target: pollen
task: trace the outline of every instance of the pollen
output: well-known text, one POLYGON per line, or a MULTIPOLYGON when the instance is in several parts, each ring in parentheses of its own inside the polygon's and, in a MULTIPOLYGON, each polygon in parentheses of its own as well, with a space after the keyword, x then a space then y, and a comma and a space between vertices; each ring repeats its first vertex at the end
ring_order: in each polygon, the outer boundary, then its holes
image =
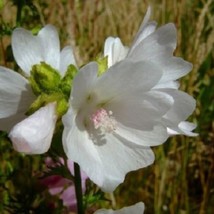
POLYGON ((94 125, 95 130, 96 129, 99 129, 105 133, 111 133, 116 130, 117 123, 115 119, 112 115, 113 114, 112 111, 108 111, 108 113, 105 109, 101 108, 94 113, 92 115, 90 118, 94 125))

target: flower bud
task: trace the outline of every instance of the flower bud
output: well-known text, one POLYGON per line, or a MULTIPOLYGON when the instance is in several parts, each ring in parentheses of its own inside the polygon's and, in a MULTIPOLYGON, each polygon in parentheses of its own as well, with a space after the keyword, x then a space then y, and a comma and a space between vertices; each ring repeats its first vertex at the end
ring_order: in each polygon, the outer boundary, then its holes
POLYGON ((41 108, 33 114, 19 123, 15 125, 9 134, 9 138, 10 138, 13 144, 13 146, 16 151, 28 154, 41 154, 47 152, 50 146, 57 119, 57 116, 55 112, 56 104, 57 103, 51 103, 41 108))
POLYGON ((61 79, 59 72, 53 68, 49 65, 44 62, 41 62, 41 64, 37 64, 33 66, 31 71, 30 82, 33 90, 36 95, 38 95, 42 93, 42 92, 49 93, 58 90, 61 79))
POLYGON ((69 65, 65 74, 63 78, 61 79, 60 86, 61 89, 65 96, 66 95, 69 99, 72 83, 72 81, 74 77, 77 72, 77 70, 75 66, 73 65, 69 65))

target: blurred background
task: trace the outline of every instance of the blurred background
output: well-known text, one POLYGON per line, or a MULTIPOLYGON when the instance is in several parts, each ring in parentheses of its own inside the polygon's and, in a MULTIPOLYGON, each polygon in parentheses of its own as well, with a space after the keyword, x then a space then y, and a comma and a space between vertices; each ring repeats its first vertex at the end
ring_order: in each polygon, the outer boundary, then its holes
MULTIPOLYGON (((197 124, 196 132, 200 133, 198 137, 192 137, 178 136, 171 138, 165 144, 154 149, 156 156, 156 161, 152 166, 128 174, 124 183, 120 185, 112 195, 106 195, 109 201, 99 201, 89 209, 89 213, 101 206, 119 208, 143 201, 146 207, 145 214, 160 214, 164 213, 177 214, 214 214, 214 208, 214 115, 213 111, 214 105, 214 0, 107 0, 56 0, 52 1, 46 0, 0 0, 0 65, 12 68, 17 67, 14 63, 10 45, 11 33, 15 27, 20 26, 35 32, 47 23, 55 25, 59 33, 62 47, 72 44, 79 67, 84 64, 102 54, 105 39, 109 36, 118 36, 126 46, 130 45, 142 21, 148 6, 152 6, 152 20, 157 20, 159 26, 173 21, 177 28, 177 48, 174 55, 180 56, 193 64, 193 70, 185 77, 181 79, 181 88, 193 96, 197 101, 197 108, 189 120, 197 124)), ((52 196, 39 185, 37 179, 44 168, 44 156, 24 156, 14 151, 4 132, 0 132, 0 213, 70 213, 63 206, 61 200, 56 196, 52 196)))

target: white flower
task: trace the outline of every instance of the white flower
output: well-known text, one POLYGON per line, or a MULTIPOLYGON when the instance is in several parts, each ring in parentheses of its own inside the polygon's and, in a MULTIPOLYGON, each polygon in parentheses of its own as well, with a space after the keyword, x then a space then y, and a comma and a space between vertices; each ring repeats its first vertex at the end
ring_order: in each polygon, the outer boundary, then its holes
POLYGON ((161 123, 162 116, 170 109, 173 104, 172 97, 163 92, 155 90, 151 90, 159 81, 162 76, 162 71, 155 65, 150 62, 135 62, 128 60, 124 60, 110 67, 102 76, 97 77, 97 64, 94 62, 90 63, 81 69, 74 79, 70 100, 70 107, 67 113, 63 117, 64 130, 63 135, 63 145, 68 158, 79 164, 89 177, 93 181, 105 191, 110 192, 114 190, 124 179, 127 172, 148 166, 154 162, 154 155, 149 146, 159 145, 164 142, 168 136, 166 128, 161 123))
POLYGON ((163 123, 167 128, 169 134, 184 134, 190 136, 195 136, 198 134, 191 132, 195 127, 195 125, 191 123, 185 122, 188 116, 192 113, 195 108, 195 100, 187 94, 178 90, 179 85, 177 81, 180 77, 184 76, 192 69, 192 65, 188 62, 178 57, 174 57, 173 53, 176 47, 176 29, 173 23, 164 25, 157 29, 156 30, 157 23, 153 21, 149 21, 151 10, 152 9, 148 8, 145 18, 130 48, 124 47, 120 39, 111 37, 107 38, 104 48, 104 56, 108 56, 108 67, 126 58, 135 61, 148 61, 156 64, 163 70, 163 74, 158 83, 153 89, 156 90, 161 91, 171 96, 174 100, 174 104, 170 110, 165 115, 162 120, 163 123))
MULTIPOLYGON (((60 53, 60 48, 58 34, 55 28, 51 25, 47 25, 39 31, 38 35, 33 36, 31 32, 19 27, 13 31, 12 38, 12 49, 16 61, 24 73, 26 77, 29 77, 32 66, 45 62, 60 72, 61 76, 64 75, 68 65, 75 64, 73 53, 71 47, 67 46, 60 53)), ((36 98, 32 92, 32 90, 27 78, 25 78, 16 72, 12 70, 2 67, 0 67, 0 130, 10 131, 11 128, 17 123, 26 118, 25 113, 36 98)), ((20 151, 24 151, 21 145, 29 142, 29 148, 37 148, 37 145, 32 145, 32 143, 38 143, 38 145, 42 146, 41 150, 27 151, 27 153, 35 153, 38 151, 46 150, 49 146, 52 138, 51 133, 53 133, 52 127, 55 125, 56 112, 51 110, 48 114, 49 123, 46 123, 46 129, 41 122, 41 126, 34 126, 35 134, 40 132, 44 134, 43 136, 48 136, 44 142, 36 142, 44 139, 40 136, 36 141, 34 133, 32 136, 32 142, 29 141, 31 132, 26 133, 28 140, 25 142, 21 142, 21 139, 18 139, 17 136, 22 136, 24 130, 26 130, 29 126, 38 122, 38 117, 34 115, 40 115, 41 111, 39 110, 40 113, 36 113, 24 121, 15 128, 16 132, 16 140, 13 147, 20 151), (16 145, 19 140, 20 146, 16 145), (28 124, 29 120, 31 124, 28 124), (19 129, 20 133, 17 133, 19 129)), ((51 109, 48 107, 43 107, 47 110, 51 109)), ((12 136, 12 142, 14 139, 12 136)))
POLYGON ((108 69, 103 75, 98 77, 96 63, 90 63, 81 69, 74 80, 73 84, 73 88, 70 99, 70 107, 63 119, 64 126, 63 141, 63 145, 68 158, 79 164, 89 177, 93 181, 105 191, 110 192, 114 190, 120 183, 122 183, 127 172, 141 168, 151 164, 154 160, 154 156, 150 147, 161 144, 168 138, 169 134, 181 133, 189 135, 195 135, 191 132, 194 127, 194 125, 183 121, 191 114, 195 107, 195 100, 187 94, 178 90, 178 85, 176 80, 190 71, 193 65, 180 58, 173 56, 173 52, 176 46, 176 31, 173 24, 169 24, 161 27, 156 30, 156 22, 148 22, 150 14, 150 8, 148 11, 133 44, 129 50, 123 46, 119 38, 111 38, 107 39, 104 52, 105 56, 108 56, 108 69))
POLYGON ((76 64, 75 61, 72 49, 70 46, 66 46, 60 53, 60 44, 58 34, 54 26, 50 25, 47 25, 39 31, 38 35, 33 36, 31 32, 22 28, 17 28, 13 31, 12 38, 12 46, 13 54, 17 63, 27 76, 29 76, 33 65, 38 64, 41 62, 45 62, 54 68, 59 71, 62 77, 67 69, 68 65, 72 64, 76 64))
POLYGON ((41 108, 31 115, 14 126, 10 132, 9 137, 12 140, 14 149, 20 152, 28 154, 41 154, 47 152, 50 146, 51 141, 54 130, 57 117, 55 113, 55 103, 51 103, 41 108))
POLYGON ((144 213, 144 209, 145 209, 144 203, 140 202, 134 205, 117 210, 107 209, 102 209, 98 210, 93 214, 131 214, 129 213, 134 214, 142 214, 144 213))

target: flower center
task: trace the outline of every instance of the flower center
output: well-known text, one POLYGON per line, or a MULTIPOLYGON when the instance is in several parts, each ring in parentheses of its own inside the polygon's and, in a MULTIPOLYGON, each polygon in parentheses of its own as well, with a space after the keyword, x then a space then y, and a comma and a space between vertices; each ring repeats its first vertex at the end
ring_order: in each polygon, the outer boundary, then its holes
POLYGON ((95 130, 100 128, 100 130, 106 133, 112 133, 115 129, 116 131, 116 125, 117 125, 116 121, 112 115, 113 114, 112 111, 108 111, 108 113, 105 109, 101 108, 94 113, 92 115, 90 118, 94 125, 95 130))

